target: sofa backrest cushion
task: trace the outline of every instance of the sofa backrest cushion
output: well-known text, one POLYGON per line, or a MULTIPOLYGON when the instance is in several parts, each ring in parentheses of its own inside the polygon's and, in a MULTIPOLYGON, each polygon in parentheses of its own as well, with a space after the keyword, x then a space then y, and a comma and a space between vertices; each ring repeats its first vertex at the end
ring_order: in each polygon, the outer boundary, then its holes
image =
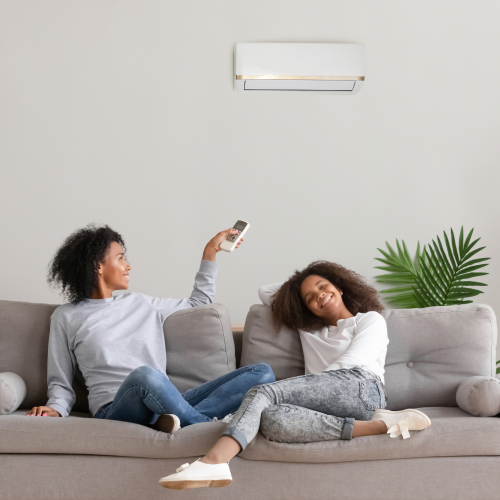
POLYGON ((182 392, 226 374, 236 369, 235 347, 232 332, 230 317, 225 307, 220 304, 211 304, 176 312, 167 318, 164 324, 164 331, 167 354, 167 374, 174 385, 182 392))
POLYGON ((304 358, 299 333, 285 326, 281 328, 280 332, 276 333, 273 325, 270 306, 262 305, 252 305, 248 314, 244 327, 240 367, 256 363, 264 362, 270 365, 275 375, 277 380, 304 375, 304 358))
POLYGON ((22 407, 28 408, 47 404, 47 360, 48 340, 50 324, 50 316, 58 305, 39 304, 9 301, 0 301, 0 371, 7 371, 17 373, 26 382, 27 392, 22 407))
POLYGON ((436 406, 456 406, 456 393, 459 385, 464 379, 475 375, 488 376, 494 375, 497 337, 497 328, 495 314, 489 306, 477 304, 402 310, 388 310, 383 314, 387 322, 390 342, 386 359, 386 382, 389 399, 388 409, 398 408, 436 406))
MULTIPOLYGON (((173 313, 164 323, 164 331, 167 353, 167 373, 174 384, 182 392, 192 387, 227 373, 235 369, 234 345, 229 316, 225 307, 219 304, 212 304, 173 313)), ((27 395, 21 407, 27 408, 47 404, 47 353, 50 324, 50 317, 57 305, 38 304, 9 301, 0 301, 0 372, 14 372, 21 376, 27 384, 27 395)), ((73 411, 88 412, 88 392, 80 370, 77 369, 73 386, 77 397, 73 411)))
MULTIPOLYGON (((456 406, 456 391, 461 381, 473 375, 492 376, 495 372, 495 362, 497 331, 495 315, 490 306, 478 304, 414 309, 388 310, 382 313, 387 322, 389 339, 385 378, 387 392, 389 397, 388 408, 394 410, 412 407, 441 406, 456 406)), ((256 305, 251 308, 246 321, 243 337, 242 366, 259 362, 266 362, 273 368, 278 379, 304 374, 303 355, 298 334, 284 327, 278 336, 274 333, 270 306, 256 305)))

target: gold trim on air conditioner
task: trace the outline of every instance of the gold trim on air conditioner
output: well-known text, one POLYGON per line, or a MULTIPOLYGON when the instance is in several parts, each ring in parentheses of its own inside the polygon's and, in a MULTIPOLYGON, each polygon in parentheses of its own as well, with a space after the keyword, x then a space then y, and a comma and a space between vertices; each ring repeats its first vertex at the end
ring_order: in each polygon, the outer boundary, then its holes
POLYGON ((366 77, 362 76, 316 76, 294 75, 235 75, 236 80, 312 80, 335 81, 364 81, 366 77))

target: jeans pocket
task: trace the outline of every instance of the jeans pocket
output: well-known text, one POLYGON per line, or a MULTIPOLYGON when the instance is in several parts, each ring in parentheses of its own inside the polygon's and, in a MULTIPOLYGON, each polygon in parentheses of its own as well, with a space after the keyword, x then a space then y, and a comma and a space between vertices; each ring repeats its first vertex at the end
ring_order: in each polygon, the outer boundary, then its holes
POLYGON ((383 386, 381 382, 375 379, 363 381, 359 382, 359 396, 361 400, 365 406, 367 410, 374 411, 378 409, 382 409, 386 407, 386 400, 384 391, 383 386))

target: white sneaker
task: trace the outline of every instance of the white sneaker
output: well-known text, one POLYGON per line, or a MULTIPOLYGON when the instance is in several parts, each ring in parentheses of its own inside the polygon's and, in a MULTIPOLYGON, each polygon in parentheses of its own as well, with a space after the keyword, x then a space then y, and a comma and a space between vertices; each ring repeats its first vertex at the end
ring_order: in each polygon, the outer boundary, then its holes
POLYGON ((404 440, 410 438, 409 430, 423 430, 431 425, 431 421, 428 416, 419 410, 411 409, 407 409, 400 411, 380 410, 376 410, 371 421, 381 420, 385 423, 388 429, 387 433, 393 438, 402 435, 404 440))
POLYGON ((204 487, 221 487, 229 485, 232 481, 232 477, 230 471, 228 463, 216 464, 205 464, 199 459, 191 464, 186 463, 176 469, 176 473, 160 479, 159 484, 164 487, 170 489, 181 490, 204 487))

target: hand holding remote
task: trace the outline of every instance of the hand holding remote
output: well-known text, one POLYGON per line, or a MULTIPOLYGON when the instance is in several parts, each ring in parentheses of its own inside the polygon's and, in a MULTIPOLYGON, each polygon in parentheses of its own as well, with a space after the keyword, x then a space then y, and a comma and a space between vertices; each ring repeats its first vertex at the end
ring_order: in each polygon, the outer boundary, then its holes
MULTIPOLYGON (((204 250, 202 259, 215 262, 217 252, 221 251, 220 245, 225 241, 228 235, 236 234, 239 233, 235 229, 231 228, 220 232, 213 238, 208 242, 204 250)), ((243 241, 243 238, 241 238, 236 247, 237 249, 243 241)))
POLYGON ((247 222, 242 220, 238 220, 233 227, 237 234, 229 234, 226 238, 220 245, 221 249, 227 252, 231 252, 239 246, 240 242, 245 234, 251 225, 247 222))

